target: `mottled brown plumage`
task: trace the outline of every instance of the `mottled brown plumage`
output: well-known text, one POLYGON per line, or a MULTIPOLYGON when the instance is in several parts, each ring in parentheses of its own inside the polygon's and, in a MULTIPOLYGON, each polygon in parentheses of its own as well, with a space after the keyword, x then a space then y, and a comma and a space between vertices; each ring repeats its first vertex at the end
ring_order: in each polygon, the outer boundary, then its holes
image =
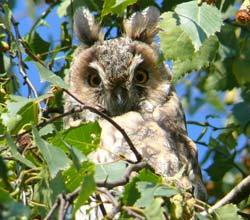
MULTIPOLYGON (((171 73, 164 63, 160 61, 160 52, 157 45, 153 43, 153 39, 157 32, 157 23, 159 19, 159 11, 153 7, 145 9, 142 13, 137 12, 124 22, 124 36, 114 39, 104 41, 98 25, 91 14, 85 10, 76 12, 74 29, 78 37, 83 43, 77 50, 67 80, 70 85, 70 90, 75 96, 86 104, 103 108, 109 116, 113 118, 127 133, 135 146, 142 156, 156 172, 164 177, 166 181, 170 179, 184 168, 183 178, 177 183, 181 187, 191 190, 196 197, 204 200, 206 193, 201 179, 201 175, 197 159, 197 150, 195 145, 187 135, 184 116, 180 102, 171 83, 171 73)), ((85 111, 75 117, 68 117, 65 121, 66 127, 74 126, 81 122, 98 120, 102 128, 100 149, 90 155, 93 160, 98 163, 110 162, 119 159, 120 154, 131 160, 135 160, 135 156, 121 134, 108 122, 89 111, 85 111)), ((66 96, 65 110, 69 110, 80 104, 70 97, 66 96)))

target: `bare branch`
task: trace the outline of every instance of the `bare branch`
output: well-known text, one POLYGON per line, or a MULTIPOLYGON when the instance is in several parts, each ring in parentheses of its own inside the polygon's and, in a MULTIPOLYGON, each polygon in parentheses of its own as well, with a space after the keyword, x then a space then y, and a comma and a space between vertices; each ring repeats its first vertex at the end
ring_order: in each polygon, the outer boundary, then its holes
MULTIPOLYGON (((26 71, 25 65, 22 57, 22 53, 20 48, 18 46, 17 52, 18 60, 19 70, 24 80, 24 83, 28 85, 29 90, 31 90, 35 98, 36 97, 37 99, 38 95, 38 94, 35 88, 28 77, 28 75, 26 71)), ((22 38, 19 31, 18 27, 18 23, 13 16, 12 14, 11 17, 11 22, 14 28, 15 34, 15 41, 19 44, 22 40, 22 38)), ((1 8, 3 9, 2 5, 0 5, 0 9, 1 8)))
POLYGON ((230 203, 234 203, 236 204, 243 200, 247 197, 249 196, 250 192, 250 175, 249 175, 244 179, 236 186, 224 197, 209 209, 209 213, 211 213, 216 209, 223 206, 224 205, 230 203))

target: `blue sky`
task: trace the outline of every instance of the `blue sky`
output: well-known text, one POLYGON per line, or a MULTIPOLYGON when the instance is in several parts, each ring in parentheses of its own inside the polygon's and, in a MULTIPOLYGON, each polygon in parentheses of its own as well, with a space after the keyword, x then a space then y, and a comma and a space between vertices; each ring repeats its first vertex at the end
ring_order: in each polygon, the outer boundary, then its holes
MULTIPOLYGON (((58 18, 56 11, 58 10, 55 8, 46 19, 49 26, 38 27, 38 31, 43 38, 48 41, 53 42, 58 42, 60 38, 60 23, 67 18, 58 18)), ((15 8, 13 12, 16 19, 19 23, 19 28, 22 36, 24 37, 29 31, 34 21, 30 19, 30 16, 26 16, 33 10, 31 6, 27 7, 30 1, 22 0, 18 0, 15 8)), ((202 122, 205 121, 205 117, 210 114, 216 114, 220 117, 209 121, 215 126, 223 126, 225 118, 225 113, 221 113, 217 111, 212 107, 208 104, 205 104, 193 115, 186 114, 187 120, 190 120, 202 122)), ((29 69, 28 72, 30 78, 32 82, 38 90, 38 92, 42 90, 44 85, 41 84, 39 74, 33 64, 30 61, 28 64, 29 69)), ((199 135, 204 128, 192 125, 188 125, 188 131, 191 138, 195 140, 199 135)), ((182 98, 185 92, 183 83, 179 83, 176 87, 178 95, 182 98)), ((44 4, 39 7, 37 7, 37 11, 34 12, 35 17, 39 17, 44 10, 46 10, 46 5, 44 4)), ((198 146, 200 160, 203 158, 206 151, 206 147, 202 146, 198 146)), ((197 88, 192 88, 192 94, 193 98, 202 96, 201 95, 197 88)), ((204 136, 203 141, 207 143, 210 132, 204 136)), ((208 161, 203 167, 203 169, 207 167, 212 161, 208 161)), ((245 140, 241 138, 238 145, 242 145, 245 140)), ((21 89, 22 94, 26 95, 24 89, 21 89)), ((188 78, 190 81, 192 84, 192 75, 188 78)), ((16 70, 17 76, 20 77, 17 68, 16 70)), ((59 54, 60 57, 64 54, 59 54)))

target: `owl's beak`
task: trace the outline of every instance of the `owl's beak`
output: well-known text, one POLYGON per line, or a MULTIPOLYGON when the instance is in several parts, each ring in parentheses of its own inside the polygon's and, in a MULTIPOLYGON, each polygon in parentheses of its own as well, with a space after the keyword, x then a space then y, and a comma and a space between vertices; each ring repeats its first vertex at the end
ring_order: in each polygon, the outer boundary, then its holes
POLYGON ((127 89, 120 87, 116 87, 113 92, 113 97, 115 98, 115 102, 117 103, 118 108, 119 108, 123 109, 126 105, 127 104, 128 94, 127 89))
POLYGON ((129 111, 128 98, 128 93, 127 89, 120 86, 118 86, 112 90, 111 95, 111 99, 108 106, 107 105, 108 109, 107 109, 111 116, 115 116, 120 115, 128 111, 129 111))

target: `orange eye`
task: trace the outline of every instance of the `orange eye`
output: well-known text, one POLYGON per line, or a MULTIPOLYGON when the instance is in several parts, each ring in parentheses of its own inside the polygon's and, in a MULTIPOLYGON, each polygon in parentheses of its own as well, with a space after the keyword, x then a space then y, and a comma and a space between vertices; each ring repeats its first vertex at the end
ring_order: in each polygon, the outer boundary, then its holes
POLYGON ((143 84, 147 82, 148 80, 148 73, 146 71, 142 70, 137 70, 135 73, 135 79, 136 83, 143 84))
POLYGON ((88 82, 91 87, 98 87, 96 86, 100 85, 101 81, 101 79, 97 73, 93 73, 91 74, 90 74, 88 78, 88 82))

